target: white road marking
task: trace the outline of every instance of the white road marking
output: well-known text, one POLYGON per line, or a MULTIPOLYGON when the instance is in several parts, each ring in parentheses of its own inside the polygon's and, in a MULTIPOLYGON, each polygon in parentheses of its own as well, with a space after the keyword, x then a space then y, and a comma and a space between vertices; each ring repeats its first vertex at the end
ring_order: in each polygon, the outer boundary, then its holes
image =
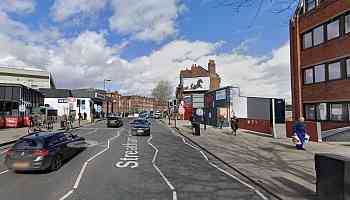
POLYGON ((97 129, 94 130, 85 134, 80 134, 83 136, 87 136, 93 134, 97 132, 97 129))
POLYGON ((182 139, 185 144, 199 151, 205 159, 210 165, 214 167, 228 176, 229 176, 245 186, 252 190, 259 196, 264 200, 268 200, 268 198, 258 190, 249 184, 247 183, 235 176, 221 168, 216 165, 212 162, 210 162, 208 158, 202 150, 199 150, 199 148, 192 145, 188 143, 184 137, 182 135, 181 137, 182 139))
POLYGON ((79 174, 73 187, 73 189, 77 189, 79 185, 81 179, 84 172, 85 171, 88 164, 88 162, 85 162, 79 174))
POLYGON ((120 135, 119 131, 118 131, 116 136, 114 136, 108 139, 107 142, 107 147, 93 156, 88 159, 83 165, 81 171, 80 171, 78 176, 76 180, 72 190, 71 190, 58 200, 63 200, 69 197, 78 187, 85 171, 89 163, 96 158, 105 152, 110 148, 110 141, 111 141, 119 137, 120 135))
POLYGON ((222 169, 216 165, 211 162, 209 162, 209 164, 216 168, 220 171, 227 175, 228 176, 229 176, 239 182, 252 190, 263 199, 266 200, 268 200, 268 198, 258 190, 254 188, 254 187, 247 183, 243 181, 237 177, 231 174, 223 169, 222 169))
POLYGON ((153 157, 152 162, 153 166, 163 179, 167 184, 172 191, 173 195, 173 200, 177 200, 177 194, 174 187, 170 182, 165 176, 162 172, 158 167, 155 162, 156 162, 156 158, 159 150, 151 143, 149 142, 153 139, 152 134, 149 139, 148 138, 147 143, 151 146, 152 146, 153 149, 155 149, 155 153, 153 157))
POLYGON ((6 171, 0 172, 0 175, 7 173, 9 170, 4 170, 6 171))
POLYGON ((64 195, 64 196, 59 199, 60 200, 64 200, 70 196, 74 191, 75 190, 71 190, 64 195))

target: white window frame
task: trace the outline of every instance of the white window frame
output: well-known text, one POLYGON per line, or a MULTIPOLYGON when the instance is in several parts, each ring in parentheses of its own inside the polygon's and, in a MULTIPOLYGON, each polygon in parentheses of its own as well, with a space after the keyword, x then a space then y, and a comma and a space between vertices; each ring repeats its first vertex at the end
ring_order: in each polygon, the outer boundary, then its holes
POLYGON ((313 80, 314 78, 314 83, 318 83, 326 81, 326 75, 325 64, 321 64, 323 65, 318 65, 314 67, 314 75, 313 80), (317 80, 317 69, 319 68, 323 68, 323 79, 321 80, 317 80))
POLYGON ((340 20, 339 18, 335 20, 326 24, 327 30, 327 34, 326 34, 327 36, 327 40, 330 40, 340 37, 341 32, 340 29, 340 20), (338 22, 338 35, 331 38, 329 36, 329 27, 328 29, 329 25, 330 25, 336 22, 337 22, 338 22))
POLYGON ((337 62, 329 63, 328 66, 328 80, 334 80, 338 80, 342 78, 342 77, 341 62, 339 61, 337 62), (339 63, 339 70, 340 76, 337 78, 333 78, 331 79, 330 76, 330 70, 331 72, 330 68, 331 69, 333 64, 337 64, 335 63, 339 63))

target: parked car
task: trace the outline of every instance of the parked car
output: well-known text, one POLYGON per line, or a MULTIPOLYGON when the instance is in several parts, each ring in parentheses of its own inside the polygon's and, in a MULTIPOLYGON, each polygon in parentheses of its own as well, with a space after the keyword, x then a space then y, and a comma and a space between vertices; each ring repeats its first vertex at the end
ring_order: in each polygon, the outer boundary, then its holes
POLYGON ((131 124, 131 133, 132 135, 141 136, 150 136, 150 127, 151 123, 146 119, 139 119, 141 118, 133 120, 130 124, 131 124))
POLYGON ((107 119, 107 127, 118 127, 116 128, 123 126, 123 122, 121 117, 117 116, 108 116, 107 119))
POLYGON ((158 111, 154 113, 154 119, 160 119, 161 117, 161 112, 158 111))
POLYGON ((6 153, 5 158, 5 164, 9 170, 18 171, 32 171, 47 170, 54 171, 59 169, 63 165, 64 161, 70 158, 80 151, 84 149, 85 139, 76 135, 71 134, 67 134, 64 132, 40 132, 20 138, 6 153))

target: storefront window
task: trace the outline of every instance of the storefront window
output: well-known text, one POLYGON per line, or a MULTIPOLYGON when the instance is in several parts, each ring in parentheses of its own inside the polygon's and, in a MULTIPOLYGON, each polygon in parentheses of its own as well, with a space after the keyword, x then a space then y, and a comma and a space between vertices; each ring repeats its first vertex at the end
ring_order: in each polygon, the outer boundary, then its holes
POLYGON ((342 121, 344 120, 343 105, 341 104, 331 104, 331 120, 338 121, 342 121))
POLYGON ((319 104, 318 104, 316 109, 318 110, 316 110, 317 116, 317 120, 326 120, 327 118, 327 104, 325 103, 321 103, 319 104))
POLYGON ((315 117, 315 106, 313 105, 305 105, 305 116, 306 120, 313 120, 317 119, 315 117))

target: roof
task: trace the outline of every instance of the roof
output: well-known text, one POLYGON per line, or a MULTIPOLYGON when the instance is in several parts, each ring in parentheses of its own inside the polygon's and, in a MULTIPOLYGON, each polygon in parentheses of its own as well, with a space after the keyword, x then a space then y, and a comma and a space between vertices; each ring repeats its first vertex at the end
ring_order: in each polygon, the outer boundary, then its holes
POLYGON ((45 97, 46 98, 65 98, 73 96, 71 90, 67 89, 54 89, 40 88, 39 90, 45 97))

